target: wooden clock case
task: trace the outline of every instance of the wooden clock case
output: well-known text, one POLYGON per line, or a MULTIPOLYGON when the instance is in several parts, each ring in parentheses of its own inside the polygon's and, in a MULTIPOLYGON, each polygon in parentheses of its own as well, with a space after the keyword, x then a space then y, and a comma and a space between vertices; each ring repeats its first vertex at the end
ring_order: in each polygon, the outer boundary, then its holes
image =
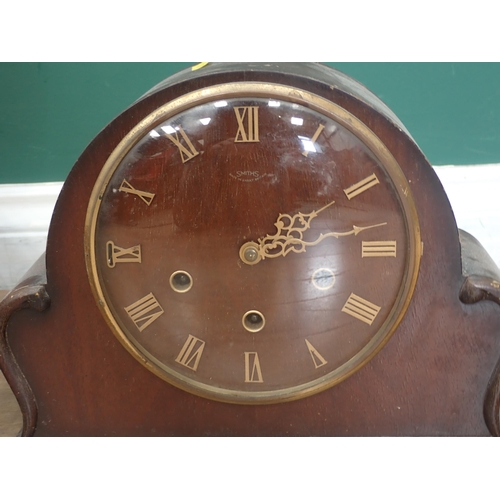
POLYGON ((500 272, 495 264, 474 238, 458 229, 448 199, 432 167, 399 120, 378 98, 352 79, 332 69, 314 64, 210 64, 196 71, 186 70, 159 84, 109 124, 84 151, 67 178, 54 210, 45 253, 0 305, 0 366, 23 411, 23 436, 473 436, 500 435, 500 272), (291 402, 265 405, 241 405, 218 402, 187 393, 162 380, 138 363, 120 344, 107 325, 98 308, 89 284, 84 255, 85 218, 92 189, 104 163, 128 131, 158 107, 188 92, 221 83, 242 81, 281 83, 303 89, 333 101, 367 125, 391 151, 411 185, 419 218, 423 247, 418 280, 408 311, 391 339, 373 359, 345 381, 318 394, 291 402))

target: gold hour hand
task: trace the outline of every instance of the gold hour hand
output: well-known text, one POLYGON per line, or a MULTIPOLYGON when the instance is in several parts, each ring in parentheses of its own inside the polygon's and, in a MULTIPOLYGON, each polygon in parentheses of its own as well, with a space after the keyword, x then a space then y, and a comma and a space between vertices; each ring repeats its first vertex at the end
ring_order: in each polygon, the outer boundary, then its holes
POLYGON ((302 240, 303 233, 310 228, 311 221, 320 213, 335 203, 335 201, 333 201, 317 210, 314 210, 308 214, 299 213, 293 216, 286 214, 279 214, 278 218, 274 225, 277 229, 277 232, 273 235, 267 235, 264 239, 271 238, 278 238, 284 235, 287 237, 297 237, 302 240))
POLYGON ((286 214, 280 214, 274 224, 277 230, 274 235, 267 235, 263 238, 259 238, 257 243, 251 241, 244 244, 240 249, 239 255, 242 261, 247 264, 252 265, 267 257, 274 257, 274 253, 266 255, 268 247, 277 248, 283 242, 302 241, 303 233, 310 228, 310 222, 321 212, 336 202, 332 201, 318 210, 314 210, 308 214, 299 213, 293 216, 286 214))

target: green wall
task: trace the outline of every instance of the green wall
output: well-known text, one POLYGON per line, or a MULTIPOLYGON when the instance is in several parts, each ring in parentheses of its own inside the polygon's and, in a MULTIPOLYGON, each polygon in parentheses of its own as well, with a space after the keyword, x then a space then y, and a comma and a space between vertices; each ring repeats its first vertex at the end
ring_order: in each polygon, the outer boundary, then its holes
MULTIPOLYGON (((94 136, 113 118, 150 88, 163 79, 194 63, 0 63, 0 183, 63 181, 79 155, 94 136)), ((358 80, 380 97, 398 115, 433 165, 500 163, 500 63, 327 63, 358 80)))

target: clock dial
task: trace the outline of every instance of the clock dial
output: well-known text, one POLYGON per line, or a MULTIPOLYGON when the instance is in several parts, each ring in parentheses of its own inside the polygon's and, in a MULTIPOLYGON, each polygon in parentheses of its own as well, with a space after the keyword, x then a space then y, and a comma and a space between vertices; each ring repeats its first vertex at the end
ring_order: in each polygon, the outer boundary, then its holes
POLYGON ((86 241, 88 269, 96 298, 108 323, 124 346, 151 371, 181 388, 217 400, 246 403, 278 402, 307 396, 342 381, 369 360, 391 336, 407 309, 418 274, 420 241, 418 222, 409 186, 391 153, 365 125, 336 105, 317 96, 290 87, 256 83, 241 83, 215 86, 168 103, 140 122, 110 156, 96 185, 88 211, 86 241))

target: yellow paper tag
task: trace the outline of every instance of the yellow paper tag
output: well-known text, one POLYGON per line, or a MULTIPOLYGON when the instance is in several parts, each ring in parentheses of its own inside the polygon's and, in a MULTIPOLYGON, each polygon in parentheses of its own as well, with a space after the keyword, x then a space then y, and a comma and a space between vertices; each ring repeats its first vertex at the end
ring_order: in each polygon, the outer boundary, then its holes
POLYGON ((195 71, 202 68, 208 64, 208 62, 202 62, 194 66, 192 66, 192 71, 195 71))

